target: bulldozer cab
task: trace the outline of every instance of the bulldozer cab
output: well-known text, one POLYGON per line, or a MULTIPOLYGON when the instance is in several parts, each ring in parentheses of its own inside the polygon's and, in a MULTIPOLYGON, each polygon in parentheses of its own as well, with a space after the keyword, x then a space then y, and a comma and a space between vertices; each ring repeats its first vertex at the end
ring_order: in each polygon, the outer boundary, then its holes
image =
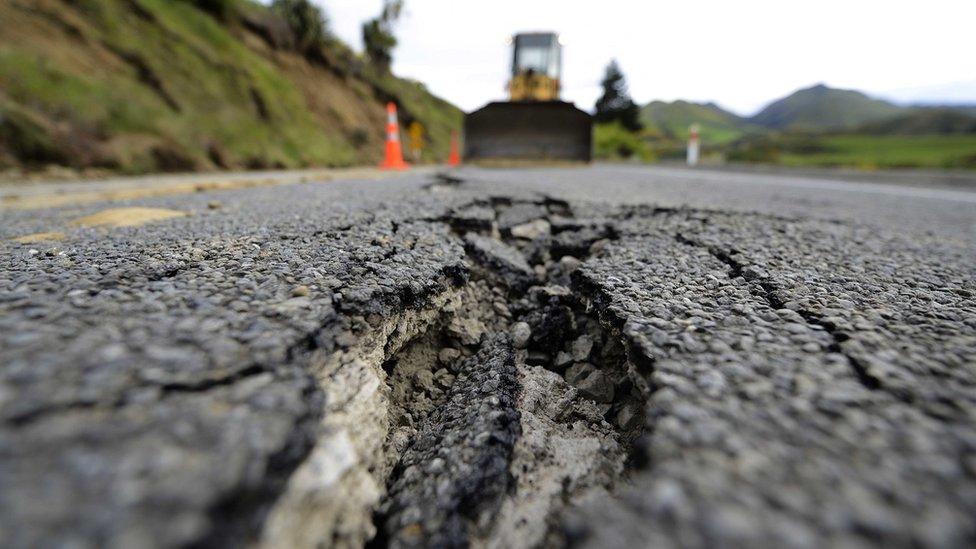
POLYGON ((558 36, 554 33, 527 33, 516 35, 513 39, 512 75, 509 84, 510 101, 553 101, 559 99, 561 71, 561 47, 558 36))

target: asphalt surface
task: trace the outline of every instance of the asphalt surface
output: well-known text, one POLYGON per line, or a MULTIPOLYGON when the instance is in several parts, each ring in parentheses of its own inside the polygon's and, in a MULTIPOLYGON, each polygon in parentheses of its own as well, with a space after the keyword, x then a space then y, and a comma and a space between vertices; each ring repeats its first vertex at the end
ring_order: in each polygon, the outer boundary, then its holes
POLYGON ((347 545, 413 546, 516 545, 657 546, 826 546, 972 547, 976 542, 976 233, 976 193, 954 188, 669 168, 601 166, 580 169, 458 170, 446 178, 411 173, 383 180, 314 182, 0 213, 0 538, 8 546, 347 545), (113 207, 156 207, 188 214, 125 228, 76 225, 72 221, 113 207), (11 239, 37 233, 63 233, 56 240, 19 243, 11 239))

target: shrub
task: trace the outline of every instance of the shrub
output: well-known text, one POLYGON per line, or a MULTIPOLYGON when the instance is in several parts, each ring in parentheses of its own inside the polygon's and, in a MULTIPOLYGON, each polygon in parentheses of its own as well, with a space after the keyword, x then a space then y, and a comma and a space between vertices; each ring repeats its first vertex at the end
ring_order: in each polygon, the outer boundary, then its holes
POLYGON ((726 160, 736 162, 765 163, 778 163, 780 159, 781 149, 770 139, 763 137, 761 138, 743 138, 731 144, 726 155, 726 160))
POLYGON ((385 29, 381 21, 377 19, 373 19, 362 24, 362 32, 364 45, 367 56, 372 63, 385 70, 388 70, 392 62, 392 51, 398 43, 394 35, 385 29))
POLYGON ((953 169, 951 168, 960 169, 976 169, 976 153, 971 154, 958 157, 952 158, 944 162, 943 167, 953 169))
POLYGON ((227 22, 236 18, 237 12, 236 5, 238 0, 193 0, 193 3, 200 9, 209 13, 219 20, 227 22))
POLYGON ((618 160, 635 158, 644 161, 655 161, 655 155, 647 143, 641 139, 637 133, 628 130, 619 122, 597 124, 594 133, 595 155, 598 159, 618 160))
POLYGON ((403 11, 404 4, 403 0, 384 0, 381 15, 362 24, 362 34, 366 56, 372 64, 383 71, 389 72, 392 61, 392 54, 398 43, 394 33, 394 28, 403 11))
POLYGON ((730 161, 762 163, 778 163, 783 154, 804 155, 813 155, 834 151, 820 136, 801 133, 794 134, 786 133, 771 135, 752 135, 741 138, 730 144, 725 158, 730 161))
POLYGON ((313 52, 325 44, 328 37, 328 22, 323 11, 308 0, 273 0, 272 9, 282 17, 294 35, 297 49, 306 54, 313 52))

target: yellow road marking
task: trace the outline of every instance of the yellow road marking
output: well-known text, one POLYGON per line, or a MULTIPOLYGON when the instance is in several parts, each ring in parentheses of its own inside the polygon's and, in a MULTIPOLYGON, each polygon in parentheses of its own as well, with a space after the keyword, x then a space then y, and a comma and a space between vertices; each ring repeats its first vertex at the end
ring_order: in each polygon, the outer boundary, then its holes
POLYGON ((19 243, 26 244, 48 241, 55 241, 63 239, 66 237, 65 233, 58 231, 53 231, 49 232, 42 232, 30 234, 11 239, 19 243))
POLYGON ((0 198, 0 210, 27 210, 89 204, 97 202, 126 200, 168 196, 198 192, 217 191, 273 186, 318 181, 324 182, 339 179, 377 179, 387 176, 374 168, 348 168, 283 174, 281 177, 225 179, 220 179, 197 181, 175 181, 169 184, 133 185, 86 191, 67 191, 63 188, 44 194, 8 195, 0 198))
POLYGON ((71 225, 83 227, 121 227, 136 226, 155 221, 186 216, 187 212, 157 208, 129 207, 127 208, 116 208, 104 210, 100 212, 74 220, 71 225))

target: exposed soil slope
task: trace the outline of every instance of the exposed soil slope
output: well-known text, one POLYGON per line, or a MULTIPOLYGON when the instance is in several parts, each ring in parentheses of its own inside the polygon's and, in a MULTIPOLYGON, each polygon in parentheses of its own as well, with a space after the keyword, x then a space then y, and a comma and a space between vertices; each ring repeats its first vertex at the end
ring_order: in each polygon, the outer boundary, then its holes
POLYGON ((187 0, 3 0, 0 4, 0 167, 34 170, 55 164, 80 169, 98 168, 129 173, 159 171, 351 165, 376 162, 382 151, 386 100, 400 104, 401 124, 419 120, 427 129, 426 159, 446 157, 450 130, 460 126, 461 111, 426 91, 423 85, 373 70, 344 44, 334 39, 314 51, 298 52, 287 26, 266 7, 242 0, 227 20, 219 20, 187 0))

